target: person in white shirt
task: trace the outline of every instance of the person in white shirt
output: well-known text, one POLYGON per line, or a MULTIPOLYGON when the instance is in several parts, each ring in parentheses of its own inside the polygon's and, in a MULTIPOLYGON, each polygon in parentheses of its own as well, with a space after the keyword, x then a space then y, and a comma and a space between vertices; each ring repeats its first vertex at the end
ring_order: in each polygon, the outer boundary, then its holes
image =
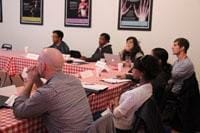
POLYGON ((135 60, 134 67, 132 71, 133 76, 135 79, 139 79, 140 82, 138 86, 129 90, 125 92, 121 95, 119 100, 117 99, 113 100, 108 107, 112 110, 114 118, 114 122, 117 133, 130 133, 131 131, 134 120, 134 114, 143 104, 146 101, 152 96, 152 91, 153 91, 151 83, 150 83, 152 79, 154 79, 157 75, 159 71, 159 65, 158 60, 154 57, 150 55, 146 55, 135 60))

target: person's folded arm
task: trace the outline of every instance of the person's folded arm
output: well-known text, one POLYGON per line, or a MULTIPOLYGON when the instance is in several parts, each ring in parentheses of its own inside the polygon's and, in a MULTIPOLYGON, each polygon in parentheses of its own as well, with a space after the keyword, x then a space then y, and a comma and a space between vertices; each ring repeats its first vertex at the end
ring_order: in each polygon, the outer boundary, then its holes
POLYGON ((130 97, 126 99, 114 109, 113 114, 115 118, 120 118, 126 116, 127 113, 134 107, 136 103, 134 102, 134 98, 132 97, 130 97))
POLYGON ((120 111, 118 108, 118 107, 114 109, 113 114, 115 118, 120 118, 124 116, 120 111))
POLYGON ((173 69, 172 76, 173 80, 177 80, 186 76, 189 74, 191 73, 189 72, 193 69, 192 65, 185 64, 185 65, 180 66, 178 69, 174 70, 173 69))
POLYGON ((30 97, 26 95, 21 95, 16 98, 13 107, 13 111, 15 116, 20 119, 23 118, 29 118, 36 117, 41 115, 47 111, 49 106, 49 96, 44 92, 38 90, 30 97))

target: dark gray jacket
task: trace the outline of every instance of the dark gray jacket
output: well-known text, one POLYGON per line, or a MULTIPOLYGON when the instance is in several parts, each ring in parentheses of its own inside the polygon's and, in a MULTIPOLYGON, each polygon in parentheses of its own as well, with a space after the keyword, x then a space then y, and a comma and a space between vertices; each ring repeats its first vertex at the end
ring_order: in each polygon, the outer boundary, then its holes
POLYGON ((104 53, 108 53, 112 54, 113 53, 112 50, 112 45, 108 44, 107 44, 102 47, 98 47, 95 52, 91 57, 86 59, 87 62, 95 62, 101 59, 102 58, 104 58, 104 53))

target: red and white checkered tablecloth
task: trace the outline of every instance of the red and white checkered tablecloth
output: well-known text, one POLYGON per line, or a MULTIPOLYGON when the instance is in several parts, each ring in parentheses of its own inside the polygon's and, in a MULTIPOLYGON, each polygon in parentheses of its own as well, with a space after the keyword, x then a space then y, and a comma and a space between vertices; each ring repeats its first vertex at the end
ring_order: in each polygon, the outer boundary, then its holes
POLYGON ((93 113, 99 111, 105 110, 108 106, 111 99, 112 100, 117 97, 118 97, 125 91, 130 88, 131 83, 124 83, 116 86, 112 86, 108 88, 109 89, 103 92, 98 93, 100 94, 93 94, 89 96, 89 101, 91 110, 93 113))
MULTIPOLYGON (((0 69, 5 71, 8 72, 9 75, 12 76, 16 74, 21 73, 24 68, 29 66, 34 65, 37 63, 37 60, 29 59, 24 56, 26 56, 23 52, 15 51, 16 52, 8 51, 4 51, 0 50, 0 69)), ((85 64, 81 65, 69 64, 65 63, 63 67, 63 72, 67 74, 76 74, 83 71, 90 70, 94 70, 94 64, 85 64)))
MULTIPOLYGON (((13 57, 12 61, 10 63, 9 75, 14 75, 22 72, 25 67, 28 67, 32 65, 36 65, 37 63, 37 61, 35 60, 25 58, 21 57, 13 57)), ((63 67, 63 72, 67 74, 76 74, 83 71, 89 70, 93 70, 93 67, 89 65, 91 64, 85 65, 77 65, 69 64, 65 63, 63 67)))
POLYGON ((44 126, 42 125, 41 118, 35 118, 29 119, 17 120, 14 116, 13 111, 11 109, 7 109, 3 108, 5 109, 0 109, 0 133, 42 133, 46 132, 46 130, 44 126))
POLYGON ((12 57, 4 56, 0 56, 0 70, 2 70, 6 72, 10 72, 9 71, 10 66, 9 66, 12 59, 12 57))
POLYGON ((25 67, 29 67, 30 66, 38 64, 37 63, 37 61, 35 60, 25 58, 21 57, 13 57, 12 61, 10 62, 10 66, 9 75, 11 75, 11 76, 22 72, 25 67))

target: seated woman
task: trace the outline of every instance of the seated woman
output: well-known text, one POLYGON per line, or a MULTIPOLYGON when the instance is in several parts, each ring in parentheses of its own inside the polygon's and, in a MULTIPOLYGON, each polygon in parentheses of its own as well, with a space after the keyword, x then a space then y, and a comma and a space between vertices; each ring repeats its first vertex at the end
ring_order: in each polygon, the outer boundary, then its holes
POLYGON ((118 133, 128 133, 131 131, 134 120, 134 113, 141 107, 143 103, 149 99, 152 95, 153 91, 153 86, 152 88, 151 82, 157 75, 159 71, 159 67, 158 60, 154 57, 150 55, 146 55, 135 60, 134 67, 132 71, 134 78, 138 79, 139 80, 139 84, 138 86, 134 88, 134 87, 129 90, 125 92, 121 95, 119 100, 117 99, 111 102, 109 107, 113 112, 114 118, 114 122, 117 132, 118 133))
POLYGON ((144 55, 143 51, 142 51, 138 41, 136 37, 128 37, 126 40, 126 44, 124 49, 120 54, 122 62, 123 61, 125 61, 126 65, 130 66, 130 63, 132 63, 136 60, 135 59, 144 55))
POLYGON ((157 77, 151 82, 153 87, 153 94, 159 108, 162 113, 162 109, 164 105, 164 101, 165 97, 164 95, 166 87, 168 83, 168 81, 171 77, 171 73, 172 67, 168 62, 167 64, 168 58, 168 53, 165 49, 161 48, 154 48, 152 51, 152 55, 158 59, 160 67, 160 71, 157 77))

